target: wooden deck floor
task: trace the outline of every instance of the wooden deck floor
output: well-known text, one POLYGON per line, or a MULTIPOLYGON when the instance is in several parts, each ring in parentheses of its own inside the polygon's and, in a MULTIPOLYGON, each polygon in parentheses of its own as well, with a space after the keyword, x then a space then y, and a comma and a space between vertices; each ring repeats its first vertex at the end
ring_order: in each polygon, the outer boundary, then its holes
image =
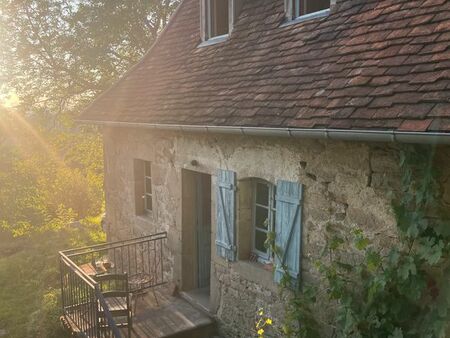
MULTIPOLYGON (((214 334, 214 323, 211 318, 191 305, 183 299, 171 295, 172 289, 166 285, 155 289, 155 294, 150 290, 145 295, 137 297, 136 304, 136 309, 133 319, 132 337, 134 338, 191 337, 195 338, 210 337, 214 334)), ((127 338, 127 329, 123 329, 123 335, 127 338)))

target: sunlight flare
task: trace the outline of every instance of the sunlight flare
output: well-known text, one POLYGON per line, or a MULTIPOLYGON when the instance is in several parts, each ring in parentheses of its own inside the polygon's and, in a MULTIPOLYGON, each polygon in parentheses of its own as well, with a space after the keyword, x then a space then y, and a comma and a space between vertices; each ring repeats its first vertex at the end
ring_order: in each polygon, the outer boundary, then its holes
POLYGON ((6 107, 1 110, 0 121, 0 141, 3 141, 4 135, 16 145, 18 145, 22 152, 26 153, 30 150, 22 144, 24 136, 27 141, 33 140, 31 142, 37 145, 57 164, 62 167, 66 166, 63 160, 51 147, 34 127, 18 112, 14 108, 7 109, 6 107))

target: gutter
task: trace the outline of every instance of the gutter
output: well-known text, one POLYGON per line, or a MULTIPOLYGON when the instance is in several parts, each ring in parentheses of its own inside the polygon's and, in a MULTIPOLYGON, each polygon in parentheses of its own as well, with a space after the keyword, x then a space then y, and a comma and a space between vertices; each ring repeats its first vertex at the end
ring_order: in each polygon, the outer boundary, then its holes
POLYGON ((103 121, 77 120, 81 123, 113 127, 120 127, 137 128, 195 133, 224 134, 251 136, 279 137, 298 138, 306 138, 332 140, 346 141, 375 142, 412 143, 418 144, 450 145, 450 133, 426 132, 406 132, 391 130, 362 130, 340 129, 332 129, 328 128, 318 129, 283 128, 261 127, 214 126, 200 125, 155 124, 149 123, 118 122, 110 121, 103 121))

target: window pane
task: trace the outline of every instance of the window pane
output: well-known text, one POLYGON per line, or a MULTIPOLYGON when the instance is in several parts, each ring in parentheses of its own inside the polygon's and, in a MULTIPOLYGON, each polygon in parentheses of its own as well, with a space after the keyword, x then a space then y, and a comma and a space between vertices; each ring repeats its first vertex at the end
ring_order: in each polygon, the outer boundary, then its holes
POLYGON ((145 195, 145 199, 146 209, 150 211, 152 210, 152 196, 150 195, 145 195))
POLYGON ((303 4, 301 7, 301 11, 300 15, 303 15, 312 13, 326 9, 330 8, 330 0, 301 0, 299 1, 303 4))
POLYGON ((264 244, 267 238, 267 234, 264 232, 256 230, 255 233, 255 249, 262 252, 267 253, 267 249, 265 248, 264 244))
POLYGON ((272 222, 272 227, 271 231, 275 232, 276 218, 276 211, 275 210, 273 211, 272 212, 273 221, 272 219, 273 224, 272 222))
POLYGON ((145 176, 147 176, 151 177, 151 162, 145 161, 145 176))
POLYGON ((294 17, 298 17, 300 14, 299 5, 300 7, 300 0, 291 0, 293 1, 293 5, 292 14, 294 17))
POLYGON ((267 206, 269 205, 269 188, 267 184, 259 183, 257 183, 256 186, 256 203, 259 204, 267 206))
POLYGON ((268 211, 268 209, 262 207, 256 206, 255 217, 255 227, 263 229, 268 229, 268 225, 269 221, 268 216, 269 216, 268 211))
POLYGON ((151 194, 152 192, 152 188, 151 179, 147 177, 145 179, 145 192, 151 194))
POLYGON ((210 21, 210 37, 218 36, 228 34, 229 27, 228 8, 228 0, 210 0, 210 16, 211 14, 210 21))
POLYGON ((273 186, 273 197, 272 195, 273 203, 273 209, 276 209, 276 186, 273 186))

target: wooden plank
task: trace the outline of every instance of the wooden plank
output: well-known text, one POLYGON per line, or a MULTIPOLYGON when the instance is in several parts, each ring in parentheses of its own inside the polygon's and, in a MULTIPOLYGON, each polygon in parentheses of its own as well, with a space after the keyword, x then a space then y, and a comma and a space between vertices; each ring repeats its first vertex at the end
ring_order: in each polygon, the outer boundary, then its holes
POLYGON ((87 275, 93 277, 91 276, 96 276, 97 274, 106 273, 107 271, 107 269, 102 265, 104 264, 99 265, 97 268, 91 263, 87 263, 79 266, 80 269, 87 275))
MULTIPOLYGON (((171 295, 171 290, 167 287, 159 287, 155 292, 159 305, 157 305, 154 294, 150 291, 138 300, 136 311, 133 318, 133 336, 138 338, 143 337, 161 338, 170 337, 186 332, 191 332, 195 335, 196 330, 205 328, 209 326, 214 327, 214 320, 182 299, 171 295)), ((124 329, 124 335, 126 330, 124 329)))

